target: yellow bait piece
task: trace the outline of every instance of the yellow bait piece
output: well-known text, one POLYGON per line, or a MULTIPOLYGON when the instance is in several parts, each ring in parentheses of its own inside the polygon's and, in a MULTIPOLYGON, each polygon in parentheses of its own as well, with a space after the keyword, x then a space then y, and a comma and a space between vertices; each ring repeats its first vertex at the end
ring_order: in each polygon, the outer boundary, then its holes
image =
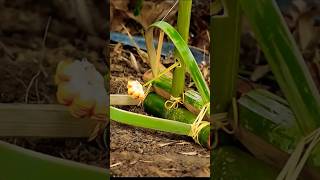
POLYGON ((135 80, 136 81, 128 81, 127 87, 128 89, 128 94, 132 96, 134 99, 138 99, 142 101, 144 100, 145 96, 144 92, 143 87, 139 82, 135 80))

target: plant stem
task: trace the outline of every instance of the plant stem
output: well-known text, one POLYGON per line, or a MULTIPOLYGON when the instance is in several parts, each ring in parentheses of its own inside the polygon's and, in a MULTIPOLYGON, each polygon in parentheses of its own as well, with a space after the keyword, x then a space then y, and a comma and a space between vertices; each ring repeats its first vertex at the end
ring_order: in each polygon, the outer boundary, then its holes
MULTIPOLYGON (((177 25, 177 29, 179 33, 185 42, 188 44, 189 30, 191 14, 192 0, 180 0, 178 10, 179 8, 178 14, 177 25)), ((185 85, 185 71, 186 71, 184 62, 180 61, 181 65, 181 67, 176 67, 173 73, 173 81, 172 85, 171 93, 174 97, 178 97, 183 93, 185 85)), ((179 53, 178 53, 176 49, 175 50, 175 58, 180 59, 179 53)))
POLYGON ((225 0, 224 2, 225 16, 213 16, 211 19, 212 24, 210 28, 211 36, 211 51, 214 60, 211 67, 213 74, 213 92, 214 96, 213 111, 215 113, 219 113, 228 111, 232 101, 232 99, 235 95, 235 89, 237 77, 239 61, 240 33, 241 33, 240 26, 240 6, 238 1, 232 0, 225 0))
MULTIPOLYGON (((155 116, 156 116, 172 120, 181 122, 186 123, 190 125, 194 122, 197 116, 192 113, 186 109, 184 108, 180 108, 174 109, 176 108, 168 109, 165 106, 165 104, 166 100, 157 94, 153 93, 149 93, 147 97, 145 99, 143 105, 146 112, 155 116)), ((199 142, 202 146, 206 147, 210 147, 210 125, 208 125, 199 131, 198 136, 199 142)))
POLYGON ((156 130, 178 134, 183 135, 188 135, 189 132, 191 127, 189 124, 184 123, 165 119, 147 116, 123 110, 110 106, 110 119, 111 119, 117 122, 122 123, 129 125, 156 130))
POLYGON ((192 124, 196 118, 196 115, 184 108, 180 108, 174 109, 176 108, 166 109, 165 104, 166 100, 162 97, 159 95, 155 93, 149 93, 147 97, 145 99, 143 103, 144 107, 144 109, 146 112, 155 116, 164 118, 189 124, 192 124))
POLYGON ((109 171, 106 169, 99 168, 61 159, 26 149, 10 144, 6 142, 0 141, 1 167, 1 177, 12 180, 17 179, 79 179, 77 180, 83 179, 98 180, 105 179, 109 179, 109 171))

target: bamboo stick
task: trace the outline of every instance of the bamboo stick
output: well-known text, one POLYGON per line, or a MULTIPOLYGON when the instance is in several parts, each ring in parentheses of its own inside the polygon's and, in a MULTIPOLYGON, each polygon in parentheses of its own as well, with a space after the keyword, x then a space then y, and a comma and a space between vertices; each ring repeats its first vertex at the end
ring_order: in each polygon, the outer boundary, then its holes
POLYGON ((95 120, 87 119, 81 119, 75 118, 71 116, 67 108, 61 105, 50 105, 28 104, 0 104, 0 136, 21 136, 50 137, 88 137, 96 124, 95 120))

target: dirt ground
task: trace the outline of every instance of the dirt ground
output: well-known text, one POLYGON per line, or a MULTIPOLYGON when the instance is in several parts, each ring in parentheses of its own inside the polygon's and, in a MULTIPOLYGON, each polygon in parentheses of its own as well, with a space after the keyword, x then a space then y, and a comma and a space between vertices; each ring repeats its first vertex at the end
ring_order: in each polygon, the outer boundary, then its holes
MULTIPOLYGON (((110 125, 110 166, 111 174, 116 177, 122 176, 131 177, 153 176, 168 177, 178 177, 182 176, 201 177, 210 177, 210 151, 198 145, 191 139, 187 137, 151 130, 133 127, 115 122, 112 121, 110 125)), ((144 63, 138 57, 136 58, 140 68, 140 73, 136 72, 127 58, 129 58, 127 50, 123 50, 120 54, 113 51, 115 50, 113 44, 110 49, 111 53, 111 61, 110 68, 111 72, 110 83, 110 94, 127 94, 127 87, 126 87, 128 79, 135 79, 141 82, 143 73, 148 70, 148 66, 144 63)), ((147 114, 143 111, 143 107, 135 106, 123 106, 118 108, 142 114, 147 114)))
MULTIPOLYGON (((107 14, 104 8, 97 9, 97 7, 107 7, 99 1, 92 1, 88 6, 94 17, 93 25, 99 24, 93 31, 86 29, 76 18, 76 13, 71 11, 75 9, 70 8, 69 4, 61 1, 50 1, 28 0, 2 0, 0 3, 0 59, 1 63, 0 68, 0 103, 50 104, 57 104, 56 97, 56 88, 53 79, 57 63, 62 60, 70 59, 74 60, 79 59, 86 58, 95 65, 101 73, 106 73, 106 61, 105 46, 107 22, 103 13, 107 14)), ((94 141, 87 143, 87 139, 73 138, 44 138, 32 137, 34 138, 1 137, 0 139, 38 152, 95 166, 107 168, 109 159, 106 147, 105 148, 101 136, 94 141)))
POLYGON ((191 139, 167 133, 143 129, 120 124, 115 122, 111 122, 111 130, 110 128, 111 135, 110 154, 111 174, 114 176, 136 176, 140 177, 144 176, 167 177, 181 177, 185 176, 198 177, 210 177, 210 152, 196 144, 191 139))

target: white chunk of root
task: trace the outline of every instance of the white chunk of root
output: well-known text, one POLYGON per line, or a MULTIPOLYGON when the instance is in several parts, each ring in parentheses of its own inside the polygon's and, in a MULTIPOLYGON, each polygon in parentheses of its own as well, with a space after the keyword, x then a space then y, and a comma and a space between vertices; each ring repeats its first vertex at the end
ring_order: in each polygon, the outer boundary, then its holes
POLYGON ((127 86, 128 90, 128 94, 134 98, 135 99, 143 100, 145 96, 144 92, 143 87, 139 82, 135 80, 136 81, 128 81, 128 85, 127 86))

